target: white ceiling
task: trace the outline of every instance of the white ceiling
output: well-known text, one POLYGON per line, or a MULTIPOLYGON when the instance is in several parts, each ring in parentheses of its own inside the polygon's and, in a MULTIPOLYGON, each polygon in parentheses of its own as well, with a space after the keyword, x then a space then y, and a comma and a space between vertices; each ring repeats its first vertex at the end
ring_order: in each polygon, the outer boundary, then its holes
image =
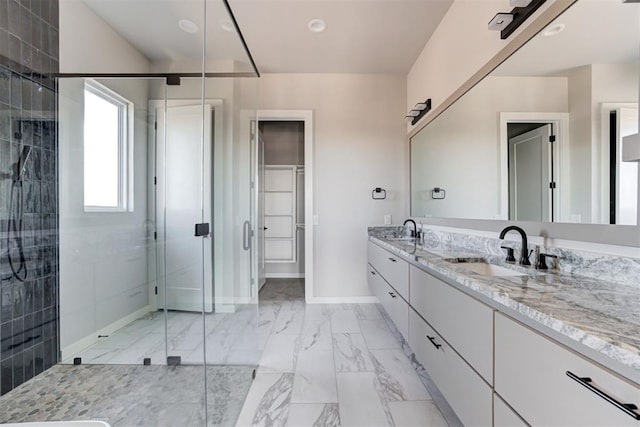
MULTIPOLYGON (((260 72, 303 73, 407 73, 429 38, 454 0, 228 0, 260 72), (312 33, 307 28, 308 21, 315 18, 324 19, 328 28, 322 33, 312 33)), ((202 33, 186 34, 177 28, 178 19, 188 18, 204 29, 203 0, 82 0, 151 61, 181 61, 200 58, 202 53, 202 33)), ((235 33, 222 30, 220 23, 230 20, 221 0, 207 0, 207 59, 220 61, 229 60, 246 63, 247 59, 239 39, 235 33)))
POLYGON ((449 7, 453 0, 230 0, 230 4, 256 63, 262 72, 339 73, 407 73, 449 7), (319 17, 327 23, 327 29, 322 33, 312 33, 307 28, 308 21, 319 17))
POLYGON ((526 44, 497 69, 492 74, 506 76, 538 76, 553 75, 562 76, 574 68, 590 64, 600 64, 623 63, 638 61, 640 52, 640 3, 622 3, 622 0, 579 0, 547 28, 559 23, 564 24, 565 30, 551 37, 544 36, 540 33, 526 44))

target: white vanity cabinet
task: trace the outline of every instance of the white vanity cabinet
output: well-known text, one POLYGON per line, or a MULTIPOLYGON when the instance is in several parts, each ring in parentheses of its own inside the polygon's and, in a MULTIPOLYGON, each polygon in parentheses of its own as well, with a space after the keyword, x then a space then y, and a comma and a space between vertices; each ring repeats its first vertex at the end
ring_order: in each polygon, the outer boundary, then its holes
POLYGON ((500 396, 494 393, 494 427, 527 427, 527 423, 522 420, 500 397, 500 396))
POLYGON ((531 425, 540 425, 639 426, 640 422, 605 399, 604 394, 621 403, 640 406, 640 388, 597 365, 527 327, 501 314, 496 314, 495 325, 495 391, 524 419, 531 425), (570 377, 568 372, 585 381, 591 380, 585 383, 598 389, 592 390, 570 377))
POLYGON ((410 307, 409 312, 409 345, 413 350, 417 359, 425 368, 431 378, 463 424, 470 426, 492 426, 492 388, 452 349, 453 348, 410 307))
POLYGON ((440 333, 490 385, 493 381, 493 317, 494 309, 465 294, 439 279, 411 265, 410 270, 410 305, 434 328, 440 333))
POLYGON ((374 244, 369 241, 369 261, 367 274, 369 287, 378 299, 400 333, 407 339, 408 335, 408 294, 409 290, 408 279, 409 264, 407 262, 374 244))

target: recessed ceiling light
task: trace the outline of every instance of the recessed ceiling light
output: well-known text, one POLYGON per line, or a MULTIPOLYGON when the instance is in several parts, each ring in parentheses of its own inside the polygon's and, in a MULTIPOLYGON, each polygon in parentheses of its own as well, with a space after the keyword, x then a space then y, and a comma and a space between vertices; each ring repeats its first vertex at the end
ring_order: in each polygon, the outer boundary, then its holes
POLYGON ((224 30, 229 32, 233 32, 235 29, 233 24, 231 20, 229 19, 220 19, 219 22, 220 27, 224 30))
POLYGON ((178 21, 178 25, 181 30, 187 33, 196 33, 198 30, 198 26, 192 21, 188 19, 181 19, 178 21))
POLYGON ((314 19, 308 22, 308 29, 312 32, 318 33, 323 32, 326 28, 327 26, 325 22, 321 19, 314 19))
POLYGON ((548 37, 553 36, 561 32, 565 29, 566 25, 561 23, 557 23, 550 26, 543 31, 542 35, 548 37))

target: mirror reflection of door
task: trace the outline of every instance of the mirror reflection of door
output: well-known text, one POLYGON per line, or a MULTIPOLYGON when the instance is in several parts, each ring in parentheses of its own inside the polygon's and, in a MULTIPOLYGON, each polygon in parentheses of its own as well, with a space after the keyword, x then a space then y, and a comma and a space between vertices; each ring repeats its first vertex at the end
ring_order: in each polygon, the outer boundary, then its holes
POLYGON ((623 107, 610 111, 610 209, 610 224, 635 225, 637 220, 638 198, 638 162, 622 162, 622 137, 638 133, 638 109, 623 107))
POLYGON ((552 145, 550 138, 553 134, 551 124, 537 123, 509 123, 509 133, 518 135, 509 137, 509 220, 527 221, 550 222, 554 220, 554 190, 553 163, 554 159, 552 145))

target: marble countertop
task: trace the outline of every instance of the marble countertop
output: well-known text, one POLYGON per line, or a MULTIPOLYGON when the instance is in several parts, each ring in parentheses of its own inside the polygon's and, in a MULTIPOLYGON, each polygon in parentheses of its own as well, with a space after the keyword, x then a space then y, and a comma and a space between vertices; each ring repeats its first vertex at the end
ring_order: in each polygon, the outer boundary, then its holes
POLYGON ((373 233, 369 235, 369 240, 419 266, 424 266, 499 310, 526 323, 543 333, 547 334, 626 377, 640 385, 640 290, 636 287, 565 273, 561 273, 549 270, 545 272, 506 263, 503 258, 453 247, 428 248, 415 243, 414 239, 400 238, 373 233), (490 263, 521 272, 523 276, 484 276, 464 268, 464 263, 449 262, 447 258, 478 257, 486 260, 490 263))

